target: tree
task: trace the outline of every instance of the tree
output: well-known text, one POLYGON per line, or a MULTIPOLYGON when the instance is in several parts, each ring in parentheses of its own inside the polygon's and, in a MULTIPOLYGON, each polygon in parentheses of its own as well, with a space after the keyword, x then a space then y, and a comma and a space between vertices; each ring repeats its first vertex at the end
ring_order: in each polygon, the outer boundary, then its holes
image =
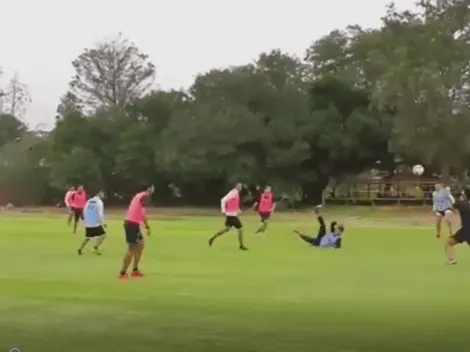
POLYGON ((20 118, 24 117, 26 111, 26 107, 31 101, 31 97, 27 85, 26 85, 20 81, 18 73, 15 73, 13 77, 4 89, 0 90, 0 114, 8 114, 15 117, 20 118))
POLYGON ((68 116, 76 114, 77 115, 82 115, 82 108, 80 100, 78 99, 76 95, 69 91, 64 95, 61 98, 59 106, 57 108, 57 114, 56 119, 62 119, 68 116))
POLYGON ((24 123, 15 117, 7 114, 3 115, 0 114, 0 148, 6 144, 11 141, 21 138, 27 129, 24 123))
POLYGON ((370 94, 365 90, 353 88, 337 79, 328 77, 314 81, 309 92, 312 113, 310 117, 311 122, 304 133, 309 143, 310 149, 310 156, 303 166, 315 172, 314 180, 305 183, 305 197, 309 200, 318 202, 324 189, 331 178, 342 180, 345 176, 357 174, 367 168, 371 168, 379 161, 388 159, 388 143, 392 127, 392 116, 384 113, 371 106, 370 94))
POLYGON ((99 108, 123 108, 135 99, 144 95, 152 86, 155 76, 155 67, 149 60, 147 55, 141 53, 135 44, 124 38, 121 33, 113 38, 99 42, 94 48, 84 50, 72 63, 75 70, 75 75, 71 81, 69 97, 74 96, 74 99, 93 111, 99 108))
POLYGON ((50 195, 49 180, 49 167, 47 161, 47 142, 33 133, 24 133, 21 139, 10 141, 0 148, 0 189, 8 191, 8 199, 3 199, 16 205, 35 204, 40 204, 47 200, 47 196, 50 195))
POLYGON ((460 166, 469 151, 465 145, 466 131, 470 126, 469 84, 470 62, 469 26, 470 10, 465 2, 452 0, 438 1, 423 0, 418 5, 421 10, 417 12, 405 11, 399 12, 393 6, 389 7, 387 15, 384 19, 384 27, 381 38, 394 49, 382 55, 376 55, 375 60, 381 60, 384 71, 378 81, 375 95, 380 105, 395 111, 395 127, 392 143, 395 150, 403 155, 416 158, 426 163, 434 163, 440 166, 443 174, 448 175, 451 165, 460 166))

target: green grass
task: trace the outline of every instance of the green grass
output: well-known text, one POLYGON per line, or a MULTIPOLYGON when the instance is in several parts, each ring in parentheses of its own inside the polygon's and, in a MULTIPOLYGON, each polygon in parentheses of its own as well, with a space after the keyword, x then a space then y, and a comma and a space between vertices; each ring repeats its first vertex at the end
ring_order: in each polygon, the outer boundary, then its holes
POLYGON ((258 223, 255 217, 245 219, 248 253, 238 252, 235 234, 222 238, 209 250, 206 239, 221 223, 222 219, 186 218, 153 222, 154 235, 149 239, 142 267, 148 276, 143 280, 121 283, 116 279, 125 245, 120 220, 111 221, 103 256, 97 257, 89 253, 80 258, 75 251, 83 235, 71 235, 62 218, 36 215, 0 218, 1 237, 0 248, 0 352, 16 347, 23 352, 57 351, 208 352, 259 352, 303 351, 336 352, 464 351, 468 349, 470 318, 470 252, 465 247, 458 250, 459 266, 446 267, 441 244, 436 242, 432 229, 361 228, 360 219, 348 227, 342 251, 323 251, 310 248, 291 234, 293 227, 316 230, 316 224, 284 217, 282 221, 274 222, 266 239, 251 235, 258 223))

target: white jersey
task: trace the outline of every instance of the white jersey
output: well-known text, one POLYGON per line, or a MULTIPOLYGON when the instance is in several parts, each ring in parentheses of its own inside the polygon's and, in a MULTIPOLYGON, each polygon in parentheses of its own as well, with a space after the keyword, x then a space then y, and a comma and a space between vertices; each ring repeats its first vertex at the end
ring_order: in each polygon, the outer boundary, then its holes
POLYGON ((103 202, 100 197, 96 196, 87 201, 83 212, 85 227, 90 228, 98 227, 99 226, 103 226, 105 222, 104 217, 104 206, 103 202))
POLYGON ((67 191, 64 199, 65 206, 69 208, 70 207, 70 203, 69 203, 71 195, 75 192, 73 191, 67 191))

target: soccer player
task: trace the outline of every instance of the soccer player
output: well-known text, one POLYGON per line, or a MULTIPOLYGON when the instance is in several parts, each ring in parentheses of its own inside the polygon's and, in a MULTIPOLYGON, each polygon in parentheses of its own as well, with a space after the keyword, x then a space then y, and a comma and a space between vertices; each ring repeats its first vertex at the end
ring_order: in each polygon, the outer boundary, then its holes
POLYGON ((242 189, 242 184, 238 183, 228 194, 221 199, 221 211, 225 216, 225 227, 209 239, 209 246, 212 246, 215 239, 230 231, 234 227, 238 232, 239 249, 245 251, 249 250, 244 246, 243 235, 243 227, 241 222, 239 218, 240 211, 240 192, 242 189))
POLYGON ((268 221, 275 209, 276 205, 276 199, 274 195, 270 186, 267 186, 264 191, 260 196, 258 201, 253 205, 253 209, 258 208, 258 211, 262 225, 255 233, 258 234, 262 233, 264 234, 266 230, 268 225, 268 221))
POLYGON ((448 238, 445 245, 445 252, 448 260, 448 264, 453 265, 457 264, 455 257, 455 246, 464 242, 470 245, 470 188, 466 188, 462 193, 461 197, 458 201, 454 203, 454 208, 458 210, 460 216, 461 222, 461 228, 453 235, 448 238))
POLYGON ((100 191, 97 195, 88 200, 84 208, 83 214, 84 218, 85 228, 85 238, 82 244, 78 250, 78 254, 82 255, 84 249, 91 239, 96 239, 94 250, 95 254, 100 255, 99 247, 101 246, 105 239, 105 231, 104 206, 103 202, 104 196, 104 192, 100 191))
POLYGON ((436 216, 436 238, 440 238, 441 234, 441 228, 443 219, 447 225, 449 230, 449 234, 452 235, 451 216, 452 212, 452 208, 455 201, 449 189, 444 187, 443 183, 436 183, 435 187, 435 191, 433 193, 433 211, 436 216))
POLYGON ((329 248, 340 249, 342 246, 342 234, 344 231, 344 226, 336 221, 331 222, 330 227, 330 231, 328 234, 326 231, 326 225, 323 216, 321 216, 319 212, 318 206, 314 211, 316 213, 320 226, 317 237, 312 237, 305 235, 297 230, 293 231, 303 240, 311 245, 315 247, 324 248, 329 248))
POLYGON ((127 271, 132 261, 133 267, 131 277, 136 278, 141 278, 145 275, 139 270, 139 265, 144 248, 144 238, 141 232, 141 224, 145 226, 148 237, 150 234, 150 228, 148 224, 146 208, 154 191, 154 186, 149 186, 142 192, 136 194, 133 198, 129 206, 127 214, 124 223, 124 227, 126 239, 128 246, 128 250, 123 259, 123 263, 119 278, 123 280, 128 278, 127 271))
POLYGON ((75 187, 73 186, 71 186, 66 193, 64 198, 64 202, 68 210, 68 216, 67 223, 70 227, 73 216, 72 205, 72 198, 73 194, 75 191, 75 187))
POLYGON ((74 220, 73 233, 76 233, 77 228, 79 220, 84 218, 83 217, 83 210, 87 202, 87 195, 83 185, 79 185, 76 191, 71 195, 72 211, 74 215, 74 220))

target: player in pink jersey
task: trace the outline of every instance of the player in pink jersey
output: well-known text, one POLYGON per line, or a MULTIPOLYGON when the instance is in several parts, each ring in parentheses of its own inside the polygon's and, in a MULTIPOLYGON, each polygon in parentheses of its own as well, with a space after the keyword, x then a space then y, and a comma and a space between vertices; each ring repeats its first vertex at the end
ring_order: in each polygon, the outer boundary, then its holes
POLYGON ((128 278, 127 271, 132 261, 133 265, 133 270, 131 276, 134 278, 140 278, 145 275, 139 270, 139 265, 144 247, 144 238, 141 232, 141 225, 143 224, 147 231, 147 235, 150 235, 150 228, 147 221, 146 208, 154 191, 154 186, 149 187, 145 187, 144 191, 136 194, 133 198, 129 206, 124 223, 125 235, 128 246, 128 250, 123 259, 123 265, 119 277, 124 280, 128 278))
POLYGON ((221 203, 221 212, 226 216, 225 223, 225 227, 208 240, 211 247, 215 239, 230 231, 232 227, 238 230, 239 249, 244 251, 249 250, 244 246, 243 239, 243 227, 239 217, 238 217, 241 211, 240 208, 240 192, 242 189, 242 184, 238 183, 226 196, 222 198, 221 203))
POLYGON ((72 202, 72 195, 73 195, 75 191, 75 187, 73 186, 71 186, 66 193, 64 199, 65 206, 67 207, 68 213, 68 217, 67 222, 68 226, 70 226, 74 214, 72 210, 73 203, 72 202))
POLYGON ((77 228, 79 220, 84 218, 83 217, 83 211, 85 207, 87 200, 87 194, 83 186, 84 185, 79 185, 76 190, 70 197, 72 205, 72 211, 74 215, 74 220, 73 233, 76 233, 77 228))
POLYGON ((256 234, 263 233, 265 232, 268 226, 268 221, 273 213, 276 206, 276 198, 272 192, 271 186, 266 186, 263 193, 260 196, 257 202, 253 205, 253 209, 258 208, 258 213, 260 217, 262 223, 260 228, 256 232, 256 234))
POLYGON ((253 205, 253 209, 258 208, 258 212, 262 223, 261 227, 256 231, 256 234, 264 233, 267 229, 268 221, 275 209, 276 205, 276 199, 274 195, 270 186, 267 186, 264 191, 260 196, 258 201, 253 205))

